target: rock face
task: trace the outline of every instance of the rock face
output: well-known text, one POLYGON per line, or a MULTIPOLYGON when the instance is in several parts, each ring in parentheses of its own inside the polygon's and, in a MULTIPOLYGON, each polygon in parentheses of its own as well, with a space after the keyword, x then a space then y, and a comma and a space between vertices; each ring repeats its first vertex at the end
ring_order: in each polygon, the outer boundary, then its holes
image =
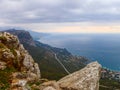
POLYGON ((74 73, 67 76, 61 79, 57 82, 61 89, 64 90, 99 90, 99 81, 100 77, 101 65, 96 62, 94 62, 87 65, 87 66, 79 71, 75 72, 74 73))
POLYGON ((14 71, 11 72, 9 76, 7 77, 11 76, 10 77, 11 80, 9 80, 11 85, 10 86, 11 90, 15 90, 13 89, 20 90, 27 90, 26 84, 29 82, 31 82, 39 80, 40 76, 40 71, 37 63, 35 63, 31 56, 28 53, 24 48, 23 45, 20 44, 18 38, 15 36, 5 32, 4 33, 0 33, 0 70, 4 70, 4 71, 8 69, 12 68, 12 70, 14 69, 14 71))
POLYGON ((79 71, 73 73, 63 78, 56 82, 57 81, 51 81, 44 83, 40 85, 39 90, 99 90, 99 81, 100 77, 101 65, 96 62, 94 62, 87 65, 87 66, 79 71))

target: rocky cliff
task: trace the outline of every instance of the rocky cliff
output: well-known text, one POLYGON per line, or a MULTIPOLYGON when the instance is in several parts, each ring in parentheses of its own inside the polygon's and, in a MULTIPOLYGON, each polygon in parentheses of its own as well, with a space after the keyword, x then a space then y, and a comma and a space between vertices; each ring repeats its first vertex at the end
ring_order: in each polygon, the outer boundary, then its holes
POLYGON ((101 66, 96 62, 91 63, 89 64, 84 68, 69 75, 63 78, 58 81, 51 81, 43 80, 47 82, 41 83, 42 79, 40 81, 41 76, 40 75, 40 71, 37 63, 35 63, 33 59, 19 42, 18 38, 15 36, 5 32, 1 33, 0 34, 0 90, 38 90, 98 90, 99 88, 99 82, 101 66))
POLYGON ((1 77, 0 84, 0 88, 3 90, 7 88, 10 88, 10 90, 26 90, 27 88, 27 86, 26 86, 28 82, 30 82, 37 81, 40 77, 40 71, 37 63, 35 63, 31 56, 28 53, 24 48, 19 42, 19 41, 16 36, 12 35, 8 33, 4 32, 5 33, 0 33, 0 71, 1 77), (9 78, 6 80, 1 80, 3 79, 2 77, 9 78))

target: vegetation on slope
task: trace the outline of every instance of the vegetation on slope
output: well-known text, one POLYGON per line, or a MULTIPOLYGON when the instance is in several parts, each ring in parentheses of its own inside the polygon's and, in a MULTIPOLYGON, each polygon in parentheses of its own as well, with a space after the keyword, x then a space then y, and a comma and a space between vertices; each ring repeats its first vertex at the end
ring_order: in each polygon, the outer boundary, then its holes
POLYGON ((27 49, 34 59, 39 65, 41 72, 42 78, 53 79, 53 80, 56 79, 57 80, 62 77, 66 75, 68 74, 63 70, 65 69, 61 68, 61 65, 55 60, 54 56, 51 55, 50 51, 43 50, 45 49, 43 48, 37 47, 26 45, 28 44, 24 44, 25 48, 27 49))
POLYGON ((120 82, 114 80, 104 79, 100 79, 100 89, 98 90, 119 90, 120 88, 120 82))

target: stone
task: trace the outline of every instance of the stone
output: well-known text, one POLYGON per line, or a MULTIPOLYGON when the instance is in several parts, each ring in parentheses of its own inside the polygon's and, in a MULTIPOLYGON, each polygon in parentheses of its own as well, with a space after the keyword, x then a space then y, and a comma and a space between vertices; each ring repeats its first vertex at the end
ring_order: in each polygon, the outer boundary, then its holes
POLYGON ((87 65, 87 66, 79 71, 77 71, 61 79, 57 82, 62 90, 99 90, 99 82, 100 76, 101 66, 102 65, 98 64, 98 62, 94 62, 87 65))
POLYGON ((50 86, 47 87, 42 90, 58 90, 50 86))
POLYGON ((5 62, 1 61, 0 62, 0 70, 3 70, 7 67, 5 62))
POLYGON ((12 85, 13 86, 17 86, 22 87, 26 85, 27 81, 24 79, 13 79, 12 82, 11 86, 12 85))
POLYGON ((61 90, 59 86, 56 81, 49 81, 47 82, 46 82, 40 85, 40 90, 61 90))

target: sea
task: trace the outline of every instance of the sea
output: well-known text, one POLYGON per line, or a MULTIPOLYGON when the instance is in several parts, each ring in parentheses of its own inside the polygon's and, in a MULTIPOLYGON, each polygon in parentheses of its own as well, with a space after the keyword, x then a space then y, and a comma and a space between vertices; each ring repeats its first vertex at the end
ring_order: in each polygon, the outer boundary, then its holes
POLYGON ((74 55, 87 57, 89 59, 93 61, 97 61, 105 68, 107 68, 111 70, 120 71, 120 34, 61 34, 55 33, 53 34, 49 34, 51 35, 41 37, 39 41, 43 43, 48 44, 54 47, 63 48, 65 48, 74 55))

